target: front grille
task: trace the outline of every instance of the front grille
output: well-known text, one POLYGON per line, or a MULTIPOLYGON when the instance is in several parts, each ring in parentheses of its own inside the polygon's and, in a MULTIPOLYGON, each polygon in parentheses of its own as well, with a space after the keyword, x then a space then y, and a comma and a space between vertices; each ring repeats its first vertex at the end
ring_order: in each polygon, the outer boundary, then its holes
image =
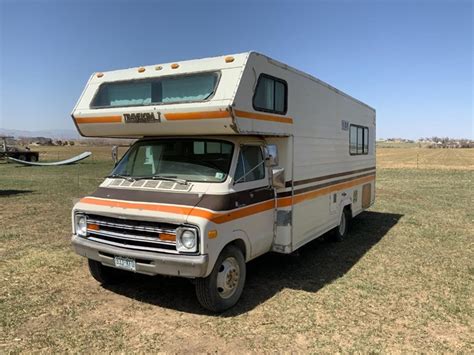
POLYGON ((87 215, 88 233, 87 239, 106 244, 135 250, 176 253, 176 241, 163 240, 159 238, 161 234, 173 235, 176 236, 176 231, 177 225, 166 223, 149 222, 134 220, 126 220, 117 218, 95 215, 87 215))

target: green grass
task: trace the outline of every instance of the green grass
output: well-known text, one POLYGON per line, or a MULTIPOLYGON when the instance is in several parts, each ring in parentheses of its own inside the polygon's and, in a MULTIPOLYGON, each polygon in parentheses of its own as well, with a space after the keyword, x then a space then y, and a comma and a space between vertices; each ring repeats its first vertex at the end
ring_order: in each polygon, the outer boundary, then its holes
MULTIPOLYGON (((204 311, 195 299, 193 285, 185 279, 136 277, 128 284, 107 288, 101 287, 89 276, 84 259, 74 254, 70 247, 70 212, 75 200, 93 191, 113 166, 105 153, 80 164, 65 167, 25 168, 0 162, 0 352, 7 352, 120 352, 141 351, 194 352, 235 351, 364 352, 473 352, 473 284, 474 272, 473 253, 472 170, 444 167, 437 169, 388 168, 387 156, 394 162, 396 157, 379 148, 378 164, 387 168, 377 169, 377 203, 354 221, 351 235, 345 242, 336 244, 318 240, 301 249, 299 256, 266 255, 249 264, 247 284, 241 302, 221 316, 214 316, 204 311)), ((453 163, 460 156, 455 151, 450 159, 442 152, 437 164, 465 165, 465 160, 453 163)))

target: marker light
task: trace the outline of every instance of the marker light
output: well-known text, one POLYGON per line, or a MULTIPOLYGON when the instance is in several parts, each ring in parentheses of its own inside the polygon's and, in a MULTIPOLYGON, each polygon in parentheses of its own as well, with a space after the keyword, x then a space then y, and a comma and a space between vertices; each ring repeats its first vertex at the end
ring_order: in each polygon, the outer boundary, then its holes
POLYGON ((229 56, 225 58, 225 62, 228 63, 230 63, 234 61, 234 57, 230 56, 229 56))
POLYGON ((97 73, 96 77, 97 75, 97 78, 100 78, 104 76, 104 73, 97 73))
POLYGON ((208 237, 209 239, 213 239, 217 237, 218 235, 218 234, 217 230, 211 230, 209 231, 208 232, 208 237))
POLYGON ((145 72, 145 68, 144 67, 140 67, 139 69, 138 67, 138 72, 140 73, 145 72))
POLYGON ((179 64, 175 63, 173 64, 171 64, 171 68, 174 69, 175 69, 179 68, 179 64))
POLYGON ((156 70, 158 71, 163 69, 163 67, 161 66, 156 66, 155 69, 156 70))

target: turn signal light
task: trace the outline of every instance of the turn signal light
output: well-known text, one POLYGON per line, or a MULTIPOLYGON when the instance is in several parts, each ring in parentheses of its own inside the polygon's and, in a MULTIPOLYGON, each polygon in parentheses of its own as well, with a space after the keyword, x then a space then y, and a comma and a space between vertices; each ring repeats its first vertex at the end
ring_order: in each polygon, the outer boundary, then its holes
POLYGON ((88 223, 87 225, 87 229, 89 230, 93 230, 97 231, 100 230, 100 226, 96 224, 94 224, 88 223))
POLYGON ((176 235, 165 233, 160 233, 159 238, 161 239, 159 240, 172 241, 176 241, 176 235))

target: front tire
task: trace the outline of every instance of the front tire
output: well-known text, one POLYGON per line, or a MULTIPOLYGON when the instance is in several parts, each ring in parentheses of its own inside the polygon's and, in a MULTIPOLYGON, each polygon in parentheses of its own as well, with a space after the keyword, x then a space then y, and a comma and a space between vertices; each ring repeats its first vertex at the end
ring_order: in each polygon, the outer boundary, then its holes
POLYGON ((102 265, 100 262, 94 260, 88 259, 88 264, 90 273, 95 280, 104 285, 111 285, 120 283, 124 281, 127 275, 125 271, 120 270, 102 265))
POLYGON ((220 254, 210 275, 205 278, 200 278, 196 280, 196 295, 201 305, 205 308, 213 312, 221 312, 230 308, 236 304, 240 297, 244 287, 246 275, 246 266, 244 257, 241 250, 235 246, 229 245, 220 254))
POLYGON ((343 211, 341 215, 341 219, 338 228, 337 226, 333 232, 333 240, 337 242, 341 242, 346 238, 349 231, 351 219, 352 218, 351 214, 350 209, 346 207, 343 211))

